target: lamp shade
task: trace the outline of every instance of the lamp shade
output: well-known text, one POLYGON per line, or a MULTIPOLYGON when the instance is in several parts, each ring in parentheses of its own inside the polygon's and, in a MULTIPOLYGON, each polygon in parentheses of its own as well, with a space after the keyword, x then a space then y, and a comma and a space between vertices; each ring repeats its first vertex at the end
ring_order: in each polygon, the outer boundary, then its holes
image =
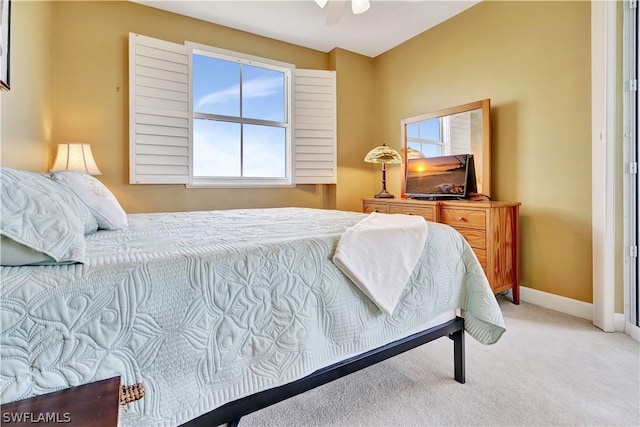
POLYGON ((102 174, 94 160, 92 153, 90 144, 84 143, 64 143, 62 144, 58 144, 57 154, 53 165, 51 171, 71 170, 86 173, 90 175, 100 175, 102 174))
POLYGON ((369 0, 352 0, 352 11, 354 14, 358 14, 362 13, 366 11, 370 8, 370 5, 369 0))
POLYGON ((369 151, 365 157, 364 161, 370 163, 389 163, 387 164, 401 163, 402 159, 399 153, 394 149, 383 144, 376 147, 369 151))

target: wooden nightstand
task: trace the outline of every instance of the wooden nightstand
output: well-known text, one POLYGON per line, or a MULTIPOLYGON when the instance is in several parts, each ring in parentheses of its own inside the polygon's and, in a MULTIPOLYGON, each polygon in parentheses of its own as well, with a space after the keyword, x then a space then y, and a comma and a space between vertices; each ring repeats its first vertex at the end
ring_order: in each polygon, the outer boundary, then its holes
POLYGON ((499 293, 511 289, 514 304, 519 304, 519 279, 520 275, 519 252, 519 202, 473 201, 428 201, 405 199, 363 199, 363 212, 399 213, 424 216, 428 221, 443 223, 457 229, 470 244, 483 268, 494 293, 499 293))
POLYGON ((118 422, 120 395, 120 376, 100 381, 9 403, 2 404, 0 422, 5 425, 16 426, 44 426, 63 425, 67 426, 116 427, 118 422))

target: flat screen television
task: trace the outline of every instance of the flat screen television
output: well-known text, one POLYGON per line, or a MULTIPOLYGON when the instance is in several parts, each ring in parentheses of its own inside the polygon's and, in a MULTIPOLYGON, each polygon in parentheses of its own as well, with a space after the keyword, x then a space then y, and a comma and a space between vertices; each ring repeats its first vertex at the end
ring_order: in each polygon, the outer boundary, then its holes
POLYGON ((469 154, 409 159, 407 165, 405 187, 405 195, 410 198, 431 200, 442 199, 464 199, 477 192, 477 188, 473 155, 469 154))

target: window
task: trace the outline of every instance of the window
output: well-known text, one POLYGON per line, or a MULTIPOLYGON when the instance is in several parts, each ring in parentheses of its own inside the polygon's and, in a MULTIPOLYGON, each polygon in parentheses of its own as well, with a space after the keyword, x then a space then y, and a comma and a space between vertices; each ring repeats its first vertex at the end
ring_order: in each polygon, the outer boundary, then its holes
POLYGON ((407 147, 418 151, 427 157, 434 157, 444 155, 444 143, 443 128, 440 117, 431 119, 410 123, 406 125, 407 137, 407 147))
POLYGON ((290 142, 291 137, 289 98, 291 75, 291 67, 278 66, 218 53, 214 50, 195 49, 192 54, 193 122, 193 183, 204 183, 241 184, 248 181, 257 184, 291 184, 290 142))
POLYGON ((297 69, 292 65, 188 42, 182 45, 131 33, 129 41, 130 153, 130 184, 186 184, 190 186, 286 186, 296 184, 336 184, 336 80, 334 71, 297 69))
POLYGON ((409 119, 406 125, 406 135, 407 147, 413 150, 414 155, 418 155, 416 151, 427 157, 473 153, 476 141, 482 141, 482 117, 481 110, 472 110, 444 116, 419 120, 419 117, 409 119))

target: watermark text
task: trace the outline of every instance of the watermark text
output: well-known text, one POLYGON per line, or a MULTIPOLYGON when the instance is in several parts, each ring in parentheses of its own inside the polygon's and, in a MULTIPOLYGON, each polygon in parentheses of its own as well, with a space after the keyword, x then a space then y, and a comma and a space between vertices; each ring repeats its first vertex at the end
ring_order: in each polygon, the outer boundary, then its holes
POLYGON ((31 423, 35 424, 39 423, 60 424, 67 424, 71 422, 71 416, 69 412, 3 412, 1 417, 2 423, 10 424, 12 423, 27 424, 31 423))

